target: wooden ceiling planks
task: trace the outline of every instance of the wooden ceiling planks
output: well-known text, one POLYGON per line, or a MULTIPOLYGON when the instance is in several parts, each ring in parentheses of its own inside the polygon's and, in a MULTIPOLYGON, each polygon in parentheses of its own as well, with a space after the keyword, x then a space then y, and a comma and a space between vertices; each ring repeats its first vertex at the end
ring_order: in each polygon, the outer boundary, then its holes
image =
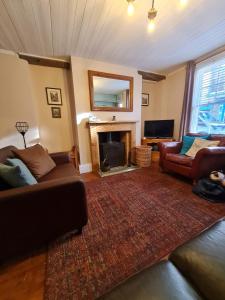
POLYGON ((3 2, 8 14, 11 21, 13 25, 16 29, 17 34, 22 43, 23 47, 23 51, 28 53, 33 53, 41 55, 47 55, 47 52, 51 54, 52 50, 51 42, 50 19, 49 14, 46 13, 49 8, 48 2, 40 1, 39 5, 37 5, 36 0, 27 0, 19 1, 9 0, 5 1, 5 0, 3 2), (46 32, 49 33, 46 38, 46 32))
POLYGON ((146 13, 149 8, 149 0, 135 1, 135 14, 131 19, 127 15, 127 2, 122 0, 14 0, 0 0, 0 48, 17 52, 22 52, 46 56, 68 56, 73 55, 128 66, 140 70, 146 69, 160 72, 179 65, 190 59, 194 59, 208 52, 225 44, 225 21, 224 16, 225 0, 217 0, 217 6, 211 1, 202 2, 205 0, 193 1, 182 11, 178 6, 179 0, 157 0, 157 6, 158 12, 156 30, 151 35, 147 31, 147 18, 146 13), (168 13, 169 7, 173 7, 173 14, 168 13))

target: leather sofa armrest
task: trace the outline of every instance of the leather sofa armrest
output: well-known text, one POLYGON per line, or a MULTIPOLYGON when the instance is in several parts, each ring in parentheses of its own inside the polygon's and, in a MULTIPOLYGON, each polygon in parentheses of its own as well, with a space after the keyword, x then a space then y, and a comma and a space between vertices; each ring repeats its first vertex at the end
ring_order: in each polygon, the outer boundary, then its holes
POLYGON ((192 178, 196 179, 196 180, 209 175, 211 171, 216 170, 225 170, 225 147, 206 147, 208 148, 201 149, 196 155, 193 161, 192 170, 192 178))
POLYGON ((212 299, 223 300, 225 293, 225 285, 224 281, 225 273, 224 255, 225 243, 225 220, 219 221, 196 237, 178 248, 170 255, 169 259, 183 275, 188 281, 192 283, 205 299, 212 299))
POLYGON ((84 183, 79 177, 73 176, 69 177, 39 183, 35 185, 12 189, 7 191, 0 192, 0 261, 16 255, 20 255, 27 251, 43 245, 61 235, 75 229, 79 230, 87 223, 88 217, 86 195, 84 183))
POLYGON ((182 142, 176 141, 172 142, 162 142, 158 143, 159 150, 160 154, 160 165, 162 168, 163 160, 164 160, 167 153, 171 153, 178 154, 181 150, 182 146, 182 142))
POLYGON ((58 152, 56 153, 51 153, 50 155, 52 159, 53 159, 57 166, 58 165, 66 163, 69 163, 70 161, 70 157, 68 152, 58 152))

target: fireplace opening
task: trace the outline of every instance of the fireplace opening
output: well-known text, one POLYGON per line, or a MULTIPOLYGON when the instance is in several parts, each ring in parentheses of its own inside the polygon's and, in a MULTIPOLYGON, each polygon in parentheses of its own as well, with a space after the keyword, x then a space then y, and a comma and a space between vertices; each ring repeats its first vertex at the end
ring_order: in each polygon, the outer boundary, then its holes
POLYGON ((101 132, 103 133, 98 133, 99 137, 99 141, 100 161, 100 167, 101 171, 105 172, 111 170, 109 169, 113 168, 126 165, 125 152, 125 144, 122 140, 122 133, 120 132, 101 132))

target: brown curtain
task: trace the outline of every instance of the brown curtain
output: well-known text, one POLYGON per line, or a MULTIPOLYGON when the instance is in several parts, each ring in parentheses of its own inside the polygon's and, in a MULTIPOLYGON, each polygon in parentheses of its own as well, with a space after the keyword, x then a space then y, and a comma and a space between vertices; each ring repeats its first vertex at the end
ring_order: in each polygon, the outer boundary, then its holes
POLYGON ((191 113, 192 100, 194 83, 194 77, 196 65, 194 61, 190 61, 187 63, 186 72, 186 76, 185 85, 184 96, 182 112, 180 127, 179 138, 181 141, 182 136, 186 134, 188 132, 189 128, 190 119, 191 113))

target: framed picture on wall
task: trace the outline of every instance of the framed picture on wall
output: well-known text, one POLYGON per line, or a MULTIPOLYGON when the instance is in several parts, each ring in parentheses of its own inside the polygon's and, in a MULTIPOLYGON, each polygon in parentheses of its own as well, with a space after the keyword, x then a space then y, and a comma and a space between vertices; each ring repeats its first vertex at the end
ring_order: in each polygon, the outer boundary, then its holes
POLYGON ((62 100, 61 89, 59 88, 54 88, 46 87, 46 91, 47 101, 48 105, 62 105, 62 100))
POLYGON ((59 107, 51 107, 52 114, 52 118, 61 118, 61 108, 59 107))
POLYGON ((145 93, 142 93, 142 106, 149 106, 149 94, 145 93))

